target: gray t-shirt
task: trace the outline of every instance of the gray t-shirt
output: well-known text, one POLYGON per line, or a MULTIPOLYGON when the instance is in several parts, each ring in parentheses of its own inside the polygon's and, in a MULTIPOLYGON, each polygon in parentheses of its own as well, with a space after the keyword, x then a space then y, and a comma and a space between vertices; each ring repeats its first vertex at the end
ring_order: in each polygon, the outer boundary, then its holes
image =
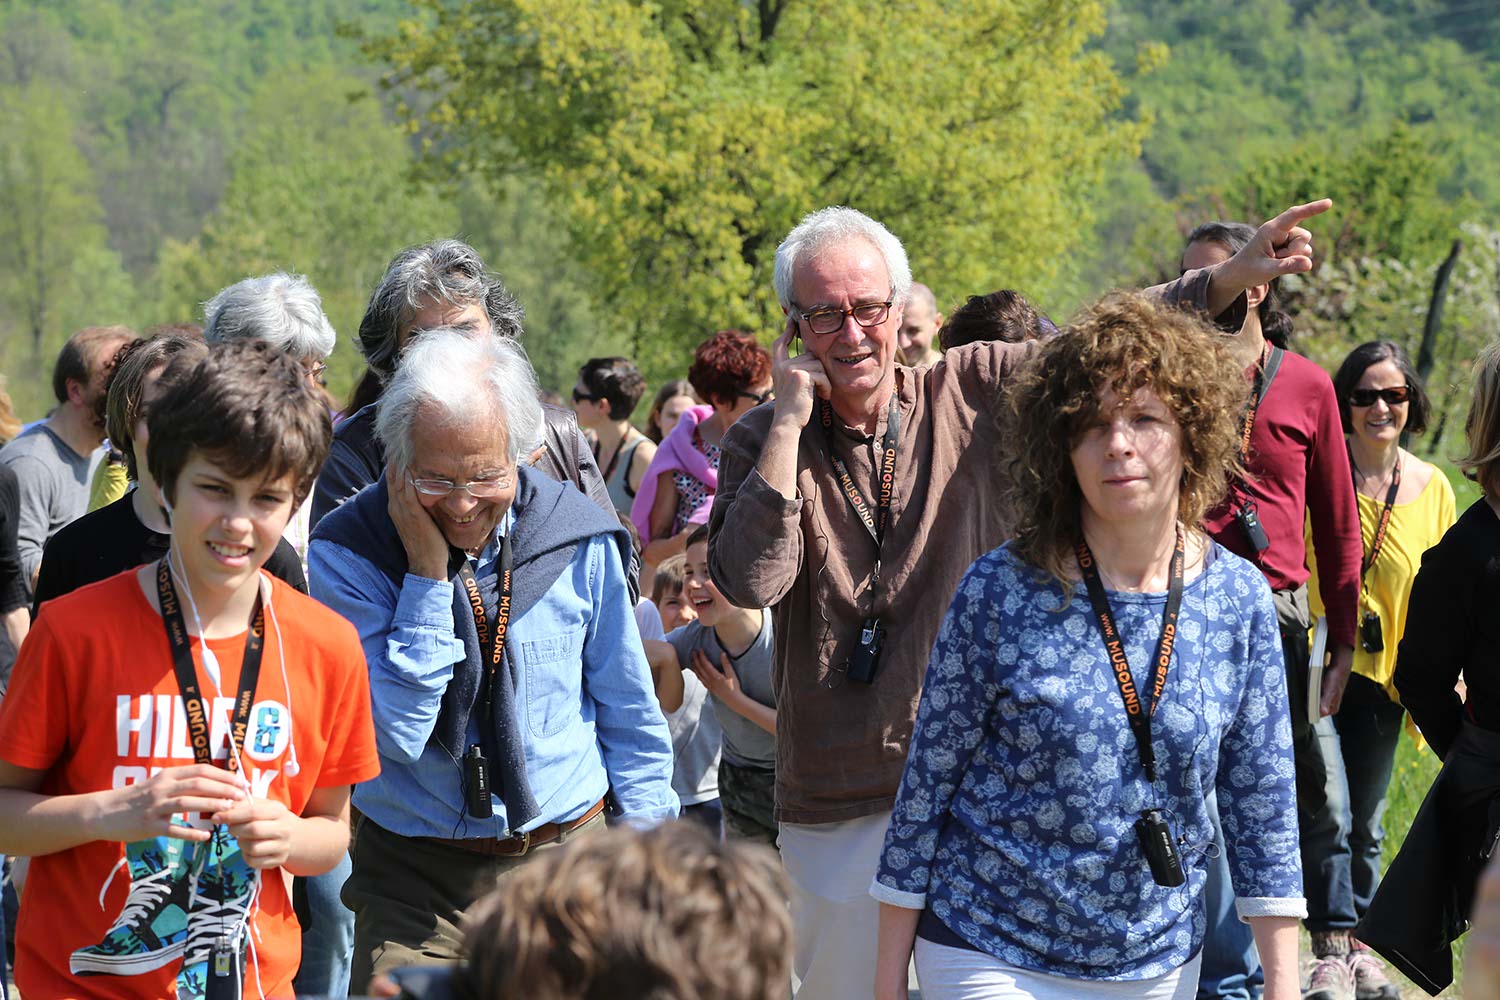
POLYGON ((17 546, 29 596, 31 579, 40 564, 45 543, 61 528, 87 511, 89 493, 90 455, 79 455, 44 424, 38 424, 20 435, 0 450, 0 459, 15 472, 20 490, 20 503, 17 519, 17 546))
MULTIPOLYGON (((737 766, 774 768, 776 740, 774 736, 722 703, 717 697, 710 696, 723 733, 723 757, 737 766)), ((742 655, 731 660, 743 692, 752 699, 769 707, 776 707, 772 676, 773 641, 771 615, 763 611, 762 628, 756 639, 742 655)), ((668 634, 666 640, 677 652, 680 666, 690 674, 685 680, 697 680, 691 674, 691 653, 701 648, 715 666, 719 666, 719 658, 725 651, 712 630, 695 621, 668 634)))
MULTIPOLYGON (((683 701, 677 711, 665 713, 674 752, 673 788, 683 806, 696 805, 719 798, 717 775, 722 735, 717 719, 712 711, 706 711, 708 690, 693 674, 685 672, 683 701)), ((658 609, 651 600, 641 596, 634 611, 642 639, 663 641, 665 637, 658 609)))
POLYGON ((722 731, 715 712, 708 709, 708 689, 690 672, 685 671, 683 701, 678 710, 665 715, 673 744, 674 762, 672 786, 683 806, 697 805, 720 797, 717 778, 722 740, 722 731))

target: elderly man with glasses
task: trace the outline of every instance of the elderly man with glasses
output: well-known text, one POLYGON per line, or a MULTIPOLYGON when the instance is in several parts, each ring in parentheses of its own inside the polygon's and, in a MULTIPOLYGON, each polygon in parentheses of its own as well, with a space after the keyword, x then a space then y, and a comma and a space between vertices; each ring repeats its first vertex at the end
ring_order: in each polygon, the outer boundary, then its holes
POLYGON ((375 428, 389 462, 383 478, 326 516, 315 528, 309 565, 313 594, 356 624, 369 662, 381 775, 355 789, 354 804, 362 815, 352 848, 353 872, 342 893, 356 920, 352 989, 363 993, 372 975, 402 966, 458 959, 462 913, 482 894, 537 852, 603 827, 606 802, 627 820, 651 822, 676 816, 671 742, 638 636, 620 557, 620 524, 573 488, 551 480, 523 462, 544 432, 535 375, 514 341, 444 328, 414 338, 377 404, 375 428))
MULTIPOLYGON (((772 607, 777 648, 774 679, 778 716, 776 815, 796 926, 798 996, 810 1000, 873 996, 878 906, 869 894, 906 757, 929 652, 961 576, 973 561, 1008 537, 1004 473, 992 450, 1011 372, 1030 347, 991 341, 955 349, 931 366, 913 369, 898 363, 898 332, 913 281, 904 247, 883 225, 850 208, 829 208, 809 215, 784 239, 775 256, 774 287, 789 322, 774 346, 774 406, 761 406, 736 423, 724 439, 710 532, 710 571, 720 591, 739 607, 772 607)), ((1319 203, 1290 210, 1262 227, 1251 247, 1217 267, 1189 272, 1156 293, 1238 326, 1245 312, 1244 292, 1276 274, 1310 269, 1310 236, 1297 223, 1328 206, 1319 203)))

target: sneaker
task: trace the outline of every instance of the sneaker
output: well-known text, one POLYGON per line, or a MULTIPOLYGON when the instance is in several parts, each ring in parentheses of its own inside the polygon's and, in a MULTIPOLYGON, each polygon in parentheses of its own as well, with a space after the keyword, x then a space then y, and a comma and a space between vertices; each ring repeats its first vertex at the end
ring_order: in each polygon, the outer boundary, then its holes
POLYGON ((163 837, 127 844, 123 864, 128 866, 131 882, 126 901, 116 920, 99 943, 78 949, 70 956, 70 971, 75 975, 136 975, 157 970, 177 960, 184 952, 188 934, 188 916, 193 878, 190 846, 177 839, 163 837))
POLYGON ((1400 988, 1389 980, 1383 962, 1369 949, 1355 949, 1348 955, 1347 963, 1354 977, 1356 1000, 1402 1000, 1400 988))
POLYGON ((1303 1000, 1355 1000, 1355 979, 1345 956, 1341 955, 1312 959, 1309 968, 1307 987, 1303 993, 1303 1000))
POLYGON ((257 874, 244 860, 236 840, 225 827, 216 827, 212 840, 199 851, 196 879, 189 909, 186 942, 176 985, 178 1000, 203 1000, 208 990, 210 978, 224 971, 217 968, 215 946, 224 940, 238 955, 238 962, 229 964, 239 972, 237 987, 241 986, 246 965, 244 957, 249 923, 257 893, 257 874))

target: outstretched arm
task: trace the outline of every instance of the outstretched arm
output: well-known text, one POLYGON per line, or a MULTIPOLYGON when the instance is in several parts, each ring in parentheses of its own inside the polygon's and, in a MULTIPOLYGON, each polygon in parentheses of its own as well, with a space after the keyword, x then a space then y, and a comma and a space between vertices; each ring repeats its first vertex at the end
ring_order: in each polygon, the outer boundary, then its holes
POLYGON ((1242 293, 1282 276, 1308 272, 1313 268, 1312 234, 1300 224, 1332 207, 1331 199, 1320 200, 1291 207, 1259 227, 1250 242, 1231 258, 1214 268, 1208 290, 1209 315, 1217 316, 1229 308, 1242 293))

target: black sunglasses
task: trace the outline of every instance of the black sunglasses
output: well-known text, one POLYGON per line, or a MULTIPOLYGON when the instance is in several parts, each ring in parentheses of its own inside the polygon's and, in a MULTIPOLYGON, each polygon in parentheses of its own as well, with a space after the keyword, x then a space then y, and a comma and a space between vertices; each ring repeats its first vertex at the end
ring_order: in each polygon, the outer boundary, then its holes
POLYGON ((774 390, 769 389, 764 392, 758 394, 746 391, 740 391, 736 393, 737 398, 743 398, 755 400, 758 405, 763 404, 769 400, 774 398, 774 390))
POLYGON ((572 398, 574 403, 582 401, 599 401, 602 397, 598 395, 584 393, 575 388, 572 390, 572 398))
POLYGON ((1363 408, 1372 406, 1379 399, 1383 400, 1388 406, 1392 406, 1409 402, 1412 390, 1408 384, 1402 386, 1379 389, 1354 389, 1349 392, 1348 397, 1349 405, 1363 408))

